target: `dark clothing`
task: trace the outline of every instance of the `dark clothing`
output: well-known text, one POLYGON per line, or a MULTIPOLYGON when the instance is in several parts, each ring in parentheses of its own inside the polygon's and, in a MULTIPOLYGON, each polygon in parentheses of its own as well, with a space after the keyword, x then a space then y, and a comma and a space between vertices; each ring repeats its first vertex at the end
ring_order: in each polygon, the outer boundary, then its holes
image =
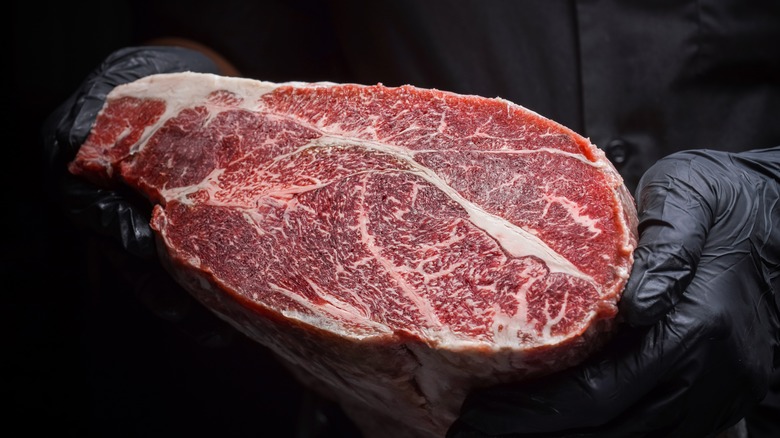
POLYGON ((682 149, 707 148, 736 151, 780 145, 780 3, 773 1, 674 1, 656 2, 586 1, 525 2, 509 1, 418 1, 414 0, 334 1, 301 0, 269 2, 206 2, 202 5, 154 1, 139 11, 140 39, 173 34, 192 38, 212 46, 232 60, 244 75, 270 81, 319 80, 397 85, 406 83, 464 93, 503 97, 561 123, 590 138, 593 143, 604 149, 623 175, 632 192, 641 174, 660 157, 682 149))

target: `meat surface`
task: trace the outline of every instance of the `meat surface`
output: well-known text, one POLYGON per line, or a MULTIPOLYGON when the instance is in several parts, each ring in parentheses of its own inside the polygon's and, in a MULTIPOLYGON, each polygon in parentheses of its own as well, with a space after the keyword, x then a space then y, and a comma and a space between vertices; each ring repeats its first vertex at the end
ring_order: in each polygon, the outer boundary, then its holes
POLYGON ((154 203, 152 220, 162 259, 174 277, 202 303, 250 337, 273 350, 304 383, 338 401, 368 437, 393 436, 443 437, 469 389, 558 371, 581 361, 607 338, 636 244, 636 211, 620 177, 599 149, 571 130, 511 102, 427 89, 326 83, 273 83, 192 73, 154 75, 114 89, 89 135, 69 169, 102 186, 128 185, 154 203))

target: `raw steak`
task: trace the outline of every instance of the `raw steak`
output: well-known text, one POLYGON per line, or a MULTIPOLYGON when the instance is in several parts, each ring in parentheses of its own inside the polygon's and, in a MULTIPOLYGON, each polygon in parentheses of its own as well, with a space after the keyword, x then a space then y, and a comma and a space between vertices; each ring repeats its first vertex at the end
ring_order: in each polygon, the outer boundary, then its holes
POLYGON ((113 90, 70 170, 102 185, 125 184, 143 193, 155 205, 151 225, 156 232, 162 258, 178 281, 204 304, 252 338, 274 350, 304 382, 338 401, 368 436, 442 437, 469 389, 556 371, 576 364, 603 342, 631 265, 636 240, 634 203, 615 170, 596 147, 569 129, 510 102, 418 88, 321 83, 273 83, 189 73, 151 76, 113 90))

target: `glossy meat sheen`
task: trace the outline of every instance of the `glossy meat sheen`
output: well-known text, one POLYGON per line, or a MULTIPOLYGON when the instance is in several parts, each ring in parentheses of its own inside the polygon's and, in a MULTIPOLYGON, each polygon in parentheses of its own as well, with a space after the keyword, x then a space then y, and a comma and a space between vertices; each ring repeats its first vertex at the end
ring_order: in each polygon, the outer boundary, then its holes
MULTIPOLYGON (((545 351, 548 370, 567 366, 583 358, 596 321, 610 319, 629 271, 635 239, 633 204, 616 172, 597 148, 570 130, 507 101, 405 87, 316 84, 275 84, 194 74, 152 76, 115 90, 70 170, 101 183, 121 182, 139 190, 157 204, 152 221, 178 279, 207 305, 262 342, 274 345, 273 339, 257 330, 284 331, 284 323, 309 329, 310 342, 331 337, 374 345, 411 343, 452 352, 526 352, 528 362, 497 366, 496 375, 518 368, 532 368, 533 351, 545 351), (273 330, 251 318, 275 320, 273 330), (553 364, 556 347, 562 360, 553 364)), ((295 363, 302 353, 281 346, 282 356, 295 363)))

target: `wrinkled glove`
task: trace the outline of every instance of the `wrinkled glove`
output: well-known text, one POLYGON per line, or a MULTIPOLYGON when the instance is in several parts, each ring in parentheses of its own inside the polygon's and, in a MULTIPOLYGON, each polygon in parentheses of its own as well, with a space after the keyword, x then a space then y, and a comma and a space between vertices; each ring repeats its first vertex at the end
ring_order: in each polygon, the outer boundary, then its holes
POLYGON ((780 147, 737 154, 703 150, 676 153, 658 162, 642 178, 637 189, 640 241, 635 253, 635 263, 620 304, 620 316, 625 323, 612 344, 581 366, 531 382, 479 390, 470 395, 463 405, 460 418, 450 429, 448 437, 555 437, 570 436, 609 437, 710 437, 736 423, 765 396, 773 369, 780 365, 780 312, 778 308, 780 284, 780 147))
POLYGON ((98 113, 104 104, 106 96, 114 87, 154 74, 190 71, 212 73, 218 73, 218 68, 209 58, 197 51, 176 47, 158 47, 150 46, 125 48, 112 53, 103 63, 88 76, 75 93, 49 116, 42 129, 45 152, 54 173, 66 173, 62 189, 62 197, 67 213, 78 223, 86 224, 99 233, 110 236, 120 242, 125 249, 136 255, 148 257, 154 255, 154 242, 148 219, 147 206, 117 191, 102 189, 73 177, 69 177, 65 170, 66 163, 74 158, 81 145, 86 139, 98 113))
POLYGON ((174 322, 203 344, 221 345, 232 337, 231 329, 198 304, 166 275, 156 261, 156 253, 153 233, 149 226, 151 209, 149 202, 121 188, 114 190, 98 187, 67 172, 66 167, 87 137, 108 93, 115 87, 153 74, 189 71, 219 74, 218 66, 208 57, 197 51, 180 47, 146 46, 121 49, 111 54, 89 75, 72 96, 56 109, 46 120, 42 129, 44 151, 48 160, 50 176, 60 192, 54 196, 61 201, 65 214, 76 223, 119 243, 126 253, 114 252, 106 256, 133 286, 137 296, 148 308, 162 318, 174 322))

